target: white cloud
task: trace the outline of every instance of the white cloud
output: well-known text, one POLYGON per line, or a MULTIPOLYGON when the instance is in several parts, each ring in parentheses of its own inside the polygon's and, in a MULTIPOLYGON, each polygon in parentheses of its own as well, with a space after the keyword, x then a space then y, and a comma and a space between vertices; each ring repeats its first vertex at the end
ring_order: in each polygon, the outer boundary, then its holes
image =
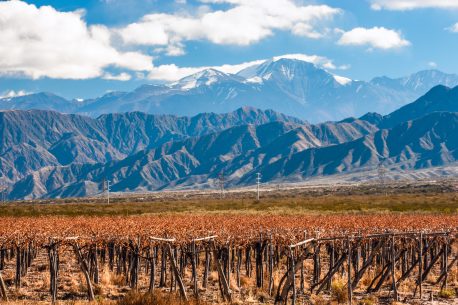
POLYGON ((148 78, 152 80, 175 81, 195 73, 208 69, 215 69, 227 73, 234 74, 238 72, 247 67, 263 63, 266 60, 257 60, 255 61, 246 62, 244 63, 231 65, 227 64, 219 66, 212 66, 190 67, 180 67, 174 64, 162 65, 153 68, 148 74, 148 78))
MULTIPOLYGON (((261 64, 270 59, 259 59, 261 60, 256 60, 233 65, 227 64, 219 66, 186 67, 180 67, 174 64, 156 66, 149 72, 148 78, 152 80, 172 81, 176 81, 182 78, 206 69, 215 69, 227 73, 234 74, 248 67, 261 64)), ((337 69, 344 70, 350 67, 347 65, 336 66, 331 59, 322 56, 301 54, 287 54, 273 57, 272 60, 276 61, 283 58, 300 60, 312 63, 322 68, 334 70, 337 69)))
POLYGON ((430 62, 428 62, 428 66, 432 68, 437 68, 437 63, 432 61, 430 62))
POLYGON ((314 39, 318 39, 324 36, 323 33, 322 33, 315 31, 313 26, 309 24, 300 22, 293 26, 292 31, 293 34, 297 36, 302 36, 314 39))
POLYGON ((457 33, 458 33, 458 23, 455 23, 455 24, 448 28, 446 29, 449 30, 450 32, 457 33))
POLYGON ((40 7, 20 1, 1 1, 0 6, 0 74, 6 75, 13 74, 25 75, 35 79, 43 77, 74 79, 84 79, 102 76, 106 67, 112 66, 137 71, 152 69, 152 57, 136 52, 125 52, 117 50, 111 43, 111 34, 109 29, 101 25, 88 26, 83 19, 84 11, 60 12, 49 6, 40 7))
POLYGON ((370 46, 370 48, 385 49, 383 50, 394 49, 409 46, 410 42, 402 38, 401 33, 393 30, 382 27, 365 28, 359 27, 351 30, 347 32, 344 32, 338 42, 338 44, 343 45, 370 46))
POLYGON ((346 70, 351 66, 347 65, 335 66, 335 65, 332 60, 328 58, 323 56, 313 55, 309 55, 298 53, 296 54, 287 54, 273 57, 273 60, 277 60, 285 58, 286 59, 294 59, 312 63, 320 67, 327 69, 333 70, 337 69, 342 70, 346 70))
POLYGON ((387 9, 390 10, 408 10, 426 8, 454 9, 458 9, 458 0, 371 0, 371 8, 375 10, 387 9))
POLYGON ((16 91, 15 90, 12 90, 4 92, 0 95, 0 98, 11 98, 15 97, 24 96, 30 94, 24 90, 20 90, 16 91))
POLYGON ((132 77, 129 73, 123 72, 122 73, 115 75, 114 75, 110 73, 105 73, 102 78, 108 80, 126 81, 130 80, 132 77))
POLYGON ((322 22, 330 19, 341 12, 339 9, 324 5, 297 5, 293 0, 204 0, 203 3, 225 3, 231 5, 230 9, 213 11, 203 10, 197 15, 155 13, 146 15, 139 21, 122 28, 118 32, 125 43, 135 45, 168 46, 167 52, 172 55, 183 54, 183 42, 194 40, 206 40, 215 44, 234 45, 249 45, 272 35, 275 30, 291 31, 295 35, 317 38, 321 37, 322 22))

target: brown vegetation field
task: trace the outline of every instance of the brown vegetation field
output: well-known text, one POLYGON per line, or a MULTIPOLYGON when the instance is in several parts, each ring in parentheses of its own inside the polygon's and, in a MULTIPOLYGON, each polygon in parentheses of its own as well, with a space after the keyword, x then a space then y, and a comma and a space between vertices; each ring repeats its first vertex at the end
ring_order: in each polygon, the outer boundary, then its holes
POLYGON ((0 272, 5 292, 0 292, 0 300, 8 298, 10 304, 47 304, 54 301, 64 304, 83 304, 88 299, 101 305, 174 304, 219 304, 223 303, 244 304, 330 304, 341 303, 368 304, 401 302, 415 304, 433 298, 445 303, 454 302, 458 281, 458 198, 454 182, 403 186, 393 185, 382 188, 372 185, 325 188, 301 188, 286 190, 264 190, 260 201, 253 200, 251 191, 227 192, 222 199, 217 192, 176 192, 115 197, 109 205, 103 198, 81 199, 10 203, 0 206, 0 272))

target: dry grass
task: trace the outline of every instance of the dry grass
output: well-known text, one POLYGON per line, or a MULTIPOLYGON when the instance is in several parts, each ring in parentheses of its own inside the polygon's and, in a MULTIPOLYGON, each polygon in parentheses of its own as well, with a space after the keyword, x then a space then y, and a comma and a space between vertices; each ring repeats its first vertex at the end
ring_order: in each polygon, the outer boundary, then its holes
POLYGON ((267 303, 270 299, 271 301, 271 298, 269 294, 267 292, 263 291, 258 291, 256 292, 257 300, 261 303, 267 303))
MULTIPOLYGON (((97 300, 93 302, 70 300, 72 301, 59 301, 59 305, 204 305, 209 304, 203 301, 199 301, 191 299, 187 302, 183 301, 179 296, 173 294, 165 293, 157 293, 153 295, 152 294, 131 292, 121 299, 117 301, 103 300, 97 300)), ((10 305, 42 305, 49 304, 49 302, 37 301, 14 301, 7 303, 10 305)))
POLYGON ((139 293, 130 293, 125 296, 121 301, 116 302, 116 305, 205 305, 206 303, 202 301, 199 301, 192 299, 188 302, 184 302, 181 298, 176 295, 170 294, 152 294, 144 293, 146 294, 139 293))
POLYGON ((375 273, 373 270, 369 270, 363 274, 363 276, 358 284, 358 286, 368 287, 372 281, 375 273))
POLYGON ((242 287, 250 287, 254 286, 255 280, 254 278, 250 278, 250 277, 242 275, 240 279, 240 283, 242 287))
POLYGON ((387 196, 373 185, 356 187, 352 186, 331 188, 330 187, 294 189, 288 191, 266 192, 260 202, 254 201, 252 192, 229 193, 227 198, 219 200, 214 193, 200 193, 196 196, 191 193, 168 193, 128 196, 112 198, 113 203, 107 205, 102 199, 88 198, 34 201, 6 204, 0 206, 0 216, 10 216, 14 217, 29 216, 50 216, 54 215, 73 216, 81 215, 94 216, 114 215, 123 216, 153 214, 185 214, 220 213, 245 214, 249 213, 258 214, 300 214, 314 212, 322 213, 327 212, 356 212, 360 213, 381 212, 429 212, 452 213, 458 212, 458 195, 445 186, 433 185, 420 186, 412 186, 396 185, 389 189, 387 196))
POLYGON ((358 301, 357 305, 375 305, 379 304, 378 300, 376 296, 367 296, 358 301))
MULTIPOLYGON (((404 305, 406 304, 398 301, 393 301, 389 304, 392 305, 404 305)), ((413 303, 411 304, 413 305, 413 303)))
POLYGON ((330 305, 331 303, 331 301, 326 299, 322 296, 321 295, 317 295, 313 294, 311 297, 311 304, 314 305, 330 305))
POLYGON ((456 297, 456 293, 454 289, 443 289, 438 293, 438 297, 440 298, 447 299, 451 299, 456 297))
POLYGON ((348 301, 348 289, 346 283, 342 279, 338 279, 334 281, 333 282, 331 286, 331 297, 339 303, 344 303, 348 301))
POLYGON ((211 282, 217 282, 218 280, 218 272, 216 271, 211 271, 208 276, 208 281, 211 282))

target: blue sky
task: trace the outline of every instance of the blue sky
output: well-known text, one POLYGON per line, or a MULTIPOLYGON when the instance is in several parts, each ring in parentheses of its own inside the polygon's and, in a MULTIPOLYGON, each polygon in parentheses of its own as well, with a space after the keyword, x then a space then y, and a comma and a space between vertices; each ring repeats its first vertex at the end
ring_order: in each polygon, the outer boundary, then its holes
POLYGON ((122 0, 57 1, 57 0, 0 2, 0 96, 42 91, 51 91, 68 98, 86 98, 98 96, 113 90, 131 90, 144 83, 172 81, 206 67, 218 67, 226 72, 234 72, 252 62, 286 54, 299 54, 336 74, 359 80, 367 80, 380 75, 399 77, 421 70, 436 68, 445 72, 458 73, 458 61, 454 58, 458 51, 458 1, 448 0, 325 0, 321 1, 291 0, 202 0, 198 1, 122 0))

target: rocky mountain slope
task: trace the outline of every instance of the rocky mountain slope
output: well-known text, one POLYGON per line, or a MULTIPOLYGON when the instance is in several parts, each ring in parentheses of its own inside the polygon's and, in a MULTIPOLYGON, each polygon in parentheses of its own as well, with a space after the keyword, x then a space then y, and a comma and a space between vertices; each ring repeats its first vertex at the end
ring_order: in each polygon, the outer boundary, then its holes
POLYGON ((12 183, 41 168, 74 164, 83 164, 104 163, 114 160, 119 160, 144 149, 151 149, 169 141, 182 140, 187 138, 217 132, 235 126, 247 124, 257 125, 275 121, 283 121, 298 124, 305 124, 301 120, 268 110, 264 111, 247 107, 243 107, 231 113, 223 114, 206 113, 191 117, 178 117, 171 115, 152 115, 141 113, 131 113, 103 115, 96 119, 79 115, 58 113, 53 111, 33 110, 22 111, 20 110, 0 112, 0 132, 2 136, 0 140, 0 181, 4 183, 12 183))
POLYGON ((457 89, 438 86, 414 102, 386 116, 370 112, 358 119, 350 118, 336 122, 327 122, 315 125, 272 111, 264 111, 246 107, 224 115, 209 113, 191 117, 162 116, 140 113, 110 114, 94 119, 78 115, 65 115, 48 111, 2 111, 0 118, 0 130, 3 134, 0 159, 1 178, 10 184, 9 195, 11 199, 94 195, 102 192, 104 180, 111 180, 112 191, 123 192, 151 191, 169 188, 214 187, 219 174, 224 173, 228 186, 253 184, 256 173, 261 172, 264 182, 287 181, 300 181, 312 177, 375 170, 381 163, 389 169, 402 170, 413 170, 453 164, 458 160, 458 136, 457 89))
POLYGON ((379 125, 382 127, 392 127, 402 122, 419 118, 430 113, 443 111, 454 112, 458 112, 458 87, 452 88, 440 85, 433 88, 426 94, 414 102, 407 105, 399 109, 384 117, 379 125))

